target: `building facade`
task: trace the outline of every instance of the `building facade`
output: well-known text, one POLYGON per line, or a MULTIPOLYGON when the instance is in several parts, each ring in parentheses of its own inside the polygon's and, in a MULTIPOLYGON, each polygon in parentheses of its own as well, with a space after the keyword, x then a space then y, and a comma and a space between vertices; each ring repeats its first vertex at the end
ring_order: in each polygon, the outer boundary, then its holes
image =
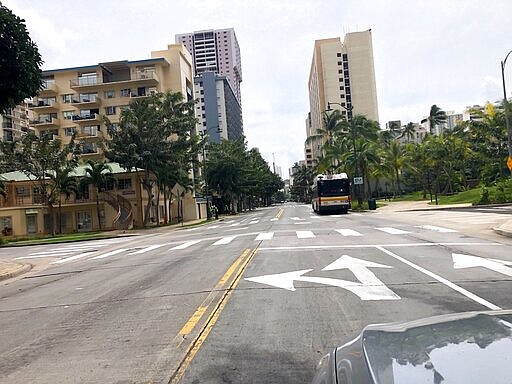
POLYGON ((31 129, 29 125, 30 116, 30 112, 28 108, 28 103, 23 103, 13 108, 7 109, 6 113, 0 116, 0 132, 2 140, 11 142, 19 138, 30 131, 31 129))
POLYGON ((227 78, 212 72, 205 72, 194 78, 196 106, 196 116, 198 120, 197 131, 200 134, 207 134, 209 141, 218 143, 222 139, 231 140, 235 140, 243 136, 243 127, 241 107, 227 78))
POLYGON ((238 101, 241 105, 241 97, 240 84, 242 81, 242 75, 241 58, 239 45, 233 27, 228 29, 210 30, 206 30, 189 33, 179 34, 175 36, 176 43, 183 44, 192 55, 194 70, 196 76, 206 72, 213 72, 225 76, 228 80, 238 101))
MULTIPOLYGON (((20 133, 32 129, 38 134, 49 131, 64 143, 69 143, 73 134, 82 145, 83 151, 80 159, 85 162, 90 159, 101 160, 105 158, 101 144, 102 140, 108 138, 104 117, 108 118, 112 124, 118 124, 121 112, 133 99, 146 97, 154 93, 170 91, 181 92, 186 100, 194 99, 192 59, 189 52, 180 44, 171 44, 165 50, 151 52, 151 59, 132 61, 125 60, 78 67, 43 71, 43 88, 27 106, 26 115, 33 114, 27 127, 20 124, 20 133)), ((17 228, 15 235, 31 234, 35 227, 38 233, 48 230, 49 225, 45 218, 49 211, 38 200, 36 186, 29 187, 30 181, 11 173, 0 176, 7 186, 7 198, 1 197, 0 210, 0 220, 8 221, 11 216, 12 227, 17 228), (30 222, 25 225, 25 215, 30 217, 30 222)), ((149 198, 135 175, 125 176, 126 171, 117 167, 117 174, 122 180, 120 186, 102 197, 101 207, 106 229, 119 225, 119 216, 128 216, 126 212, 131 211, 129 225, 141 226, 143 222, 143 209, 149 198), (125 208, 125 214, 121 215, 121 206, 125 208)), ((83 196, 91 197, 64 201, 66 211, 73 216, 69 221, 77 231, 90 227, 78 226, 84 217, 92 217, 93 188, 83 192, 83 196)), ((179 215, 184 221, 207 216, 205 205, 197 202, 193 194, 188 193, 176 200, 177 205, 171 207, 175 217, 179 215)), ((165 207, 161 200, 151 211, 151 221, 162 220, 165 207)), ((7 129, 15 126, 17 119, 2 117, 7 129)), ((90 221, 92 231, 99 228, 99 223, 93 218, 90 221)), ((26 118, 22 112, 19 118, 26 118)), ((154 195, 158 195, 155 188, 154 195)))
POLYGON ((315 42, 308 84, 310 112, 309 110, 310 127, 308 125, 308 138, 307 142, 313 158, 321 157, 321 146, 323 140, 311 140, 311 136, 317 135, 318 130, 323 127, 322 116, 328 107, 328 103, 332 103, 331 108, 340 110, 341 114, 349 119, 354 115, 361 114, 372 120, 378 121, 378 111, 371 30, 361 32, 347 33, 342 44, 340 37, 319 40, 315 42))

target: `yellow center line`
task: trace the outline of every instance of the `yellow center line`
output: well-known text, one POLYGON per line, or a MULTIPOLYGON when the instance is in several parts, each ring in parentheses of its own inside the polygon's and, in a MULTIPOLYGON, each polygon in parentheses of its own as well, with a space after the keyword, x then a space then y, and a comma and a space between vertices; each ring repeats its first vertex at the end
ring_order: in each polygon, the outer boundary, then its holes
POLYGON ((244 261, 237 271, 234 279, 225 291, 224 294, 217 304, 215 308, 210 315, 203 328, 199 334, 189 346, 186 352, 185 357, 178 368, 171 377, 168 383, 171 384, 178 384, 188 367, 203 344, 216 323, 221 313, 228 301, 233 291, 236 287, 242 276, 248 263, 252 260, 257 251, 256 247, 244 261))
POLYGON ((178 347, 184 340, 186 335, 190 334, 201 319, 204 314, 208 309, 209 305, 212 303, 217 291, 222 288, 229 279, 238 266, 242 261, 249 253, 251 249, 246 249, 242 254, 230 267, 216 285, 214 289, 202 303, 182 328, 174 340, 178 342, 178 347))
POLYGON ((275 217, 278 218, 280 218, 282 215, 284 211, 283 207, 282 209, 281 207, 275 217))

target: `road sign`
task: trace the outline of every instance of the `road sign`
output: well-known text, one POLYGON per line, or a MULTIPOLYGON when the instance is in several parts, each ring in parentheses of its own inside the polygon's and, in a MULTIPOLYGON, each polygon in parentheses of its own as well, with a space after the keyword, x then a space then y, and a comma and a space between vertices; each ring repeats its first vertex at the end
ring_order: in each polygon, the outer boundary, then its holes
POLYGON ((363 177, 354 177, 354 184, 357 185, 362 185, 363 183, 363 177))
POLYGON ((347 290, 355 294, 362 300, 400 300, 401 298, 382 283, 368 268, 391 268, 393 267, 351 257, 347 255, 344 255, 321 270, 328 271, 342 269, 348 269, 353 273, 360 283, 344 280, 331 278, 310 276, 303 276, 307 273, 313 271, 313 269, 308 269, 282 273, 246 278, 245 280, 289 290, 295 292, 294 281, 298 281, 314 283, 339 287, 347 290))
POLYGON ((512 172, 512 157, 510 156, 509 156, 507 161, 507 165, 510 171, 512 172))

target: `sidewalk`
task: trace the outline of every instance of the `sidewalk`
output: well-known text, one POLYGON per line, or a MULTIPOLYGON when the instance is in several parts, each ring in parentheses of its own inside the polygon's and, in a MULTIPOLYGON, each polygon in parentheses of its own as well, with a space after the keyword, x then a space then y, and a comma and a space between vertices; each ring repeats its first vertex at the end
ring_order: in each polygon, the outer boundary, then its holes
POLYGON ((4 261, 0 260, 0 281, 12 278, 29 271, 33 266, 29 264, 22 264, 9 261, 4 261))
MULTIPOLYGON (((468 203, 461 204, 443 205, 427 204, 430 202, 427 200, 425 201, 420 201, 388 202, 382 202, 388 205, 378 209, 379 212, 394 212, 417 211, 440 210, 448 210, 452 209, 468 207, 472 207, 472 205, 468 203)), ((498 227, 493 228, 494 232, 507 237, 512 237, 512 218, 498 227)))

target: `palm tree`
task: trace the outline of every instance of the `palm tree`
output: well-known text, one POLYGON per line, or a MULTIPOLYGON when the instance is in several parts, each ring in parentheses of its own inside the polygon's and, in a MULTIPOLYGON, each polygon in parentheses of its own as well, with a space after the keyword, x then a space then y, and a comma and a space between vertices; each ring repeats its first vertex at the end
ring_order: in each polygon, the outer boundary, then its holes
POLYGON ((99 203, 99 194, 105 191, 108 184, 115 183, 115 179, 111 169, 109 165, 105 162, 94 161, 89 159, 87 162, 88 168, 85 169, 85 174, 80 182, 82 186, 86 186, 91 185, 95 188, 96 194, 96 206, 98 222, 100 231, 102 230, 99 203))
POLYGON ((430 132, 432 134, 434 134, 435 127, 443 123, 447 120, 446 112, 444 111, 436 105, 435 104, 431 106, 431 107, 428 119, 430 132))
POLYGON ((393 175, 396 196, 400 196, 401 194, 400 173, 404 164, 405 158, 403 149, 400 145, 398 141, 395 140, 391 142, 389 147, 384 154, 384 158, 387 163, 392 171, 393 175))
POLYGON ((66 167, 57 170, 54 174, 49 174, 49 175, 53 182, 53 187, 56 199, 58 197, 58 226, 59 224, 58 232, 62 234, 62 195, 64 194, 67 201, 71 194, 77 192, 77 182, 76 178, 70 175, 71 169, 66 167))
POLYGON ((402 134, 401 133, 400 138, 406 136, 407 138, 407 142, 409 143, 412 136, 414 136, 414 134, 416 131, 416 127, 414 123, 410 122, 404 127, 402 134))

